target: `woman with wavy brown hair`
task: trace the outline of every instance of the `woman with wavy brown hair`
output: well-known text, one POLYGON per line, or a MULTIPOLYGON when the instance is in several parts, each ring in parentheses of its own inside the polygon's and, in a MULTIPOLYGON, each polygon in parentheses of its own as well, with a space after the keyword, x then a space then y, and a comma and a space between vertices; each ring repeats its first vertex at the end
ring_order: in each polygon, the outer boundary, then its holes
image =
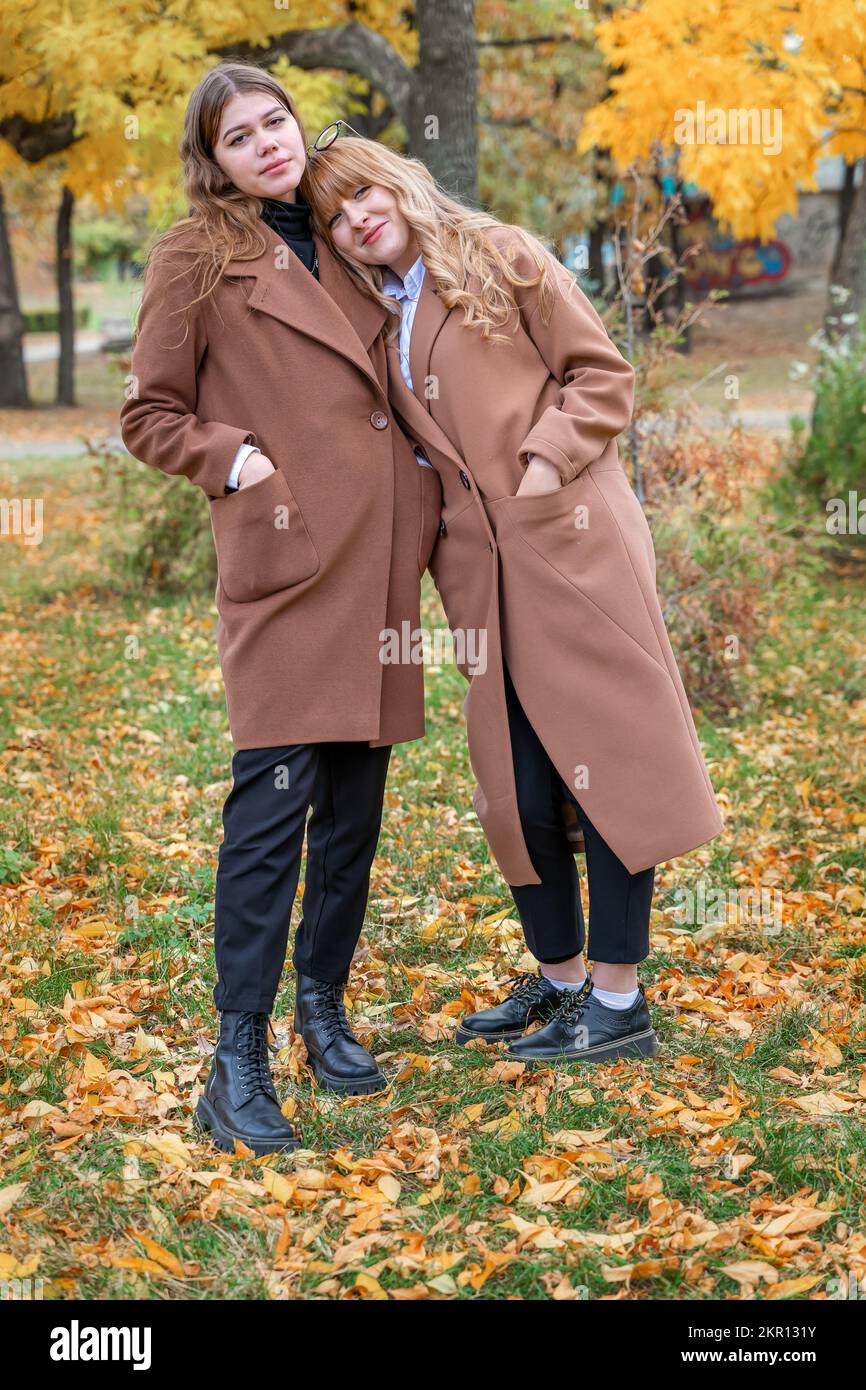
POLYGON ((346 1020, 343 992, 364 918, 391 746, 424 735, 423 672, 419 664, 382 664, 381 629, 418 625, 420 582, 438 527, 442 493, 434 469, 420 467, 389 410, 383 329, 388 312, 364 295, 310 224, 308 207, 296 192, 306 164, 305 135, 293 100, 270 74, 249 64, 225 63, 205 74, 190 97, 180 152, 189 211, 159 239, 149 258, 121 425, 124 442, 136 457, 170 475, 185 475, 207 498, 218 563, 217 640, 234 755, 216 878, 215 947, 220 1036, 195 1119, 224 1150, 241 1140, 258 1154, 297 1146, 298 1138, 282 1113, 269 1070, 267 1031, 284 962, 306 828, 307 860, 301 919, 294 942, 295 1021, 319 1084, 345 1095, 381 1090, 385 1077, 346 1020))
POLYGON ((368 140, 349 136, 313 153, 302 185, 313 207, 314 222, 370 301, 397 314, 387 334, 391 401, 408 434, 423 448, 441 477, 445 507, 430 568, 456 641, 458 665, 470 683, 464 706, 478 815, 514 898, 538 972, 520 975, 502 1003, 462 1018, 457 1040, 510 1041, 510 1055, 530 1063, 561 1057, 598 1062, 624 1055, 654 1055, 659 1048, 636 965, 648 955, 654 866, 714 838, 723 827, 655 592, 655 555, 647 522, 618 457, 616 438, 631 419, 634 374, 576 281, 536 236, 450 198, 422 164, 368 140), (589 896, 591 976, 583 963, 586 938, 579 883, 562 804, 569 805, 583 832, 589 896), (484 662, 460 660, 460 650, 486 653, 484 662))

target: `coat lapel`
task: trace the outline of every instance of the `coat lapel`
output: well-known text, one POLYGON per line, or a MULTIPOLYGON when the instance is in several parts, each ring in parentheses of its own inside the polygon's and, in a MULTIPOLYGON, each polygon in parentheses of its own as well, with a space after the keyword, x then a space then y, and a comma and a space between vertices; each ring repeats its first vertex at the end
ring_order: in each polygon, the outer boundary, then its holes
POLYGON ((314 242, 318 256, 320 281, 315 279, 278 234, 266 223, 261 223, 267 246, 259 256, 246 260, 230 260, 222 274, 253 279, 255 283, 248 296, 249 306, 266 313, 325 344, 357 365, 380 391, 384 391, 368 352, 388 317, 388 312, 356 288, 321 238, 314 233, 314 242))
POLYGON ((428 376, 433 345, 448 316, 449 311, 435 290, 430 272, 426 272, 423 278, 412 328, 409 357, 410 373, 415 388, 421 391, 423 407, 429 415, 431 411, 428 395, 422 388, 428 376))
MULTIPOLYGON (((402 374, 397 339, 387 345, 388 393, 392 407, 403 423, 405 432, 411 438, 444 456, 459 470, 466 471, 468 466, 456 450, 448 437, 425 406, 408 387, 402 374)), ((413 329, 410 347, 410 366, 413 383, 419 380, 411 364, 411 360, 418 321, 419 304, 413 329)))

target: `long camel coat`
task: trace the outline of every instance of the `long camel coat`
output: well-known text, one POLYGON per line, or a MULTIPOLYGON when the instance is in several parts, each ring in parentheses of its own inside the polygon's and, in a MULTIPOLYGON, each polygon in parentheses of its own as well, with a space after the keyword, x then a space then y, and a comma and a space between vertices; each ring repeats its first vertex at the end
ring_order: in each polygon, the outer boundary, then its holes
POLYGON ((441 505, 440 481, 434 470, 419 466, 389 407, 383 326, 387 313, 357 290, 324 242, 316 236, 320 283, 269 225, 261 223, 266 249, 256 258, 229 262, 214 292, 191 308, 186 338, 181 318, 168 316, 200 293, 187 273, 170 283, 185 262, 177 253, 148 267, 132 358, 132 382, 121 412, 122 437, 131 454, 168 474, 185 475, 207 495, 219 574, 216 592, 217 642, 234 749, 334 740, 360 740, 376 747, 425 735, 423 665, 382 661, 384 632, 419 625, 420 582, 437 534, 441 505), (224 492, 238 445, 256 443, 275 465, 275 473, 237 492, 224 492))
MULTIPOLYGON (((605 840, 633 874, 712 840, 724 828, 656 594, 654 549, 648 524, 618 457, 616 435, 630 422, 635 372, 609 339, 601 319, 566 269, 556 265, 556 304, 548 323, 542 320, 537 289, 518 289, 519 323, 512 317, 510 342, 497 344, 462 324, 462 309, 447 310, 427 273, 423 281, 410 343, 411 392, 401 374, 397 347, 388 346, 390 399, 408 434, 421 446, 441 476, 444 504, 440 534, 429 566, 455 638, 456 663, 470 684, 464 702, 470 758, 477 782, 473 805, 508 884, 539 883, 521 829, 503 684, 503 657, 525 711, 553 763, 605 840), (515 497, 530 451, 558 465, 564 485, 540 495, 515 497)), ((534 262, 510 230, 495 230, 501 247, 516 244, 515 266, 525 277, 535 272, 534 262)))

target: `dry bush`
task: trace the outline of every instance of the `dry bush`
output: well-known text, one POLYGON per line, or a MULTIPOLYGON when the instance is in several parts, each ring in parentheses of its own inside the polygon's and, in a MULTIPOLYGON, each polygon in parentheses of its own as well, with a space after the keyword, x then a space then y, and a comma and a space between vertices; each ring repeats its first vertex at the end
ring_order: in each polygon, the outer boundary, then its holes
POLYGON ((763 634, 773 589, 795 546, 764 497, 764 488, 777 476, 782 464, 780 446, 765 436, 734 429, 725 439, 713 438, 686 413, 665 416, 641 442, 647 517, 653 533, 657 559, 657 587, 684 682, 692 700, 712 713, 723 712, 742 701, 737 688, 755 642, 763 634))

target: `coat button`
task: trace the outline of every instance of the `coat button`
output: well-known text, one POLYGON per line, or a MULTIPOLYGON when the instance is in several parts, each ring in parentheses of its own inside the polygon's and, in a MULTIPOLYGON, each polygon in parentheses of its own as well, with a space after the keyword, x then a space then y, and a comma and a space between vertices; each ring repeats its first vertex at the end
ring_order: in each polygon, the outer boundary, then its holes
POLYGON ((380 410, 372 412, 370 417, 370 421, 373 427, 380 430, 386 428, 389 422, 386 414, 380 410))
POLYGON ((471 483, 469 478, 465 471, 460 470, 459 475, 462 485, 467 489, 471 490, 471 483))

